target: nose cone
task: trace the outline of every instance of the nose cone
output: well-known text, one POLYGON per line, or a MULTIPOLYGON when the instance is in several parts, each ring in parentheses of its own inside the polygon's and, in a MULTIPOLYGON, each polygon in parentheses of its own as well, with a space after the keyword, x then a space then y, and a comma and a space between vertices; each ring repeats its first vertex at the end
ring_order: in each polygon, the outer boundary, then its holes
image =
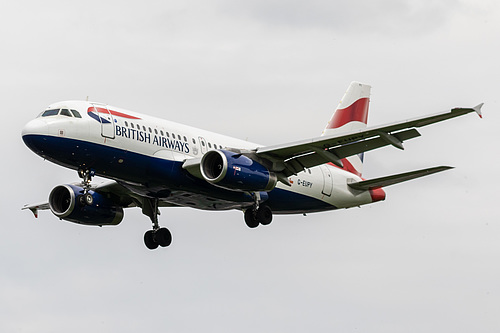
POLYGON ((37 118, 37 119, 32 120, 26 124, 22 130, 22 136, 23 140, 28 147, 36 153, 40 154, 43 150, 42 146, 48 133, 48 126, 46 122, 41 119, 37 118))
POLYGON ((47 123, 43 120, 39 118, 36 118, 27 123, 22 130, 22 136, 24 137, 27 135, 47 135, 48 133, 48 127, 47 123))

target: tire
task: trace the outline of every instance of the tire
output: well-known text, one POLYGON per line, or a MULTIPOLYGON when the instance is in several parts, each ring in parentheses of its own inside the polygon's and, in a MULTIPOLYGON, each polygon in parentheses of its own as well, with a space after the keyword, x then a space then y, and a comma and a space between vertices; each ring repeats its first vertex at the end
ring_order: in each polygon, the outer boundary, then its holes
POLYGON ((83 195, 85 203, 85 204, 89 206, 92 206, 94 199, 92 195, 93 194, 87 193, 83 195))
POLYGON ((154 238, 156 242, 156 243, 162 247, 166 247, 170 245, 172 241, 172 236, 170 232, 167 228, 161 228, 154 233, 154 238))
POLYGON ((159 245, 154 239, 154 235, 153 230, 150 230, 146 232, 144 236, 144 242, 147 248, 151 250, 157 249, 159 245))
POLYGON ((272 221, 273 215, 271 210, 269 206, 265 205, 262 206, 258 208, 256 215, 256 219, 260 224, 265 225, 269 225, 272 221))
POLYGON ((248 227, 251 228, 255 228, 259 225, 259 221, 256 218, 256 214, 254 214, 254 212, 252 208, 249 208, 245 211, 244 216, 245 222, 248 227))

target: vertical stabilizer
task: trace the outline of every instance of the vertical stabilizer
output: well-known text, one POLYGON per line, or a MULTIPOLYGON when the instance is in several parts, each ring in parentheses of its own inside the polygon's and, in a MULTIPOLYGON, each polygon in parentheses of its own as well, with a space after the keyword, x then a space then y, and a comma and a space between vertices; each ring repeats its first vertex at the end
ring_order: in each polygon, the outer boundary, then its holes
MULTIPOLYGON (((332 117, 323 131, 322 136, 338 135, 344 132, 349 132, 366 129, 367 124, 371 86, 357 82, 352 82, 337 107, 332 117)), ((363 163, 363 154, 359 154, 342 160, 344 170, 348 171, 361 176, 363 163)))

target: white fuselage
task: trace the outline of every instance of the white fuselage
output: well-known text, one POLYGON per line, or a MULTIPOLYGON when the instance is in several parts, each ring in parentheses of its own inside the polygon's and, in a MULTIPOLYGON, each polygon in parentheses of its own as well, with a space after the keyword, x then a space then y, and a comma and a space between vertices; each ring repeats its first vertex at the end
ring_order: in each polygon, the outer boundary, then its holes
MULTIPOLYGON (((230 203, 233 191, 223 190, 205 182, 199 191, 196 184, 201 184, 202 180, 194 178, 181 168, 186 159, 201 158, 208 150, 233 148, 251 150, 263 146, 257 144, 115 107, 83 101, 69 101, 52 104, 47 110, 58 109, 77 110, 81 117, 75 117, 75 113, 41 116, 28 123, 23 130, 23 137, 28 146, 38 154, 54 162, 73 169, 78 169, 85 165, 95 169, 98 175, 118 181, 140 191, 141 186, 150 191, 168 189, 170 194, 161 200, 169 203, 203 209, 217 209, 217 206, 198 205, 196 200, 202 201, 201 197, 210 197, 230 203), (187 193, 194 193, 188 200, 195 201, 191 204, 181 198, 187 193), (171 168, 160 175, 159 166, 163 162, 165 169, 171 168)), ((369 191, 357 191, 350 188, 347 183, 362 180, 356 175, 329 164, 324 164, 303 171, 289 177, 291 187, 279 182, 274 190, 269 192, 269 202, 275 213, 302 213, 363 205, 375 201, 369 191)), ((249 205, 236 195, 235 204, 219 205, 220 209, 241 208, 249 205)))

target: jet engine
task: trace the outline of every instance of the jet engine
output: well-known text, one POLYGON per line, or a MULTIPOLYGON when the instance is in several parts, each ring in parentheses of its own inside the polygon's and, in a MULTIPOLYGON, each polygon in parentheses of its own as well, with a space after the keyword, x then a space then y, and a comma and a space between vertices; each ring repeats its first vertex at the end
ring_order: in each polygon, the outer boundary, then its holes
POLYGON ((211 150, 206 153, 201 160, 200 169, 202 175, 205 180, 213 185, 232 190, 239 191, 270 191, 276 186, 277 178, 275 174, 269 171, 266 167, 246 156, 225 150, 211 150))
POLYGON ((59 185, 52 190, 49 196, 49 206, 52 213, 61 219, 80 224, 101 226, 104 225, 117 225, 123 220, 123 208, 114 204, 110 199, 103 195, 93 191, 88 191, 92 197, 91 204, 87 203, 83 199, 84 189, 78 186, 72 185, 59 185))

